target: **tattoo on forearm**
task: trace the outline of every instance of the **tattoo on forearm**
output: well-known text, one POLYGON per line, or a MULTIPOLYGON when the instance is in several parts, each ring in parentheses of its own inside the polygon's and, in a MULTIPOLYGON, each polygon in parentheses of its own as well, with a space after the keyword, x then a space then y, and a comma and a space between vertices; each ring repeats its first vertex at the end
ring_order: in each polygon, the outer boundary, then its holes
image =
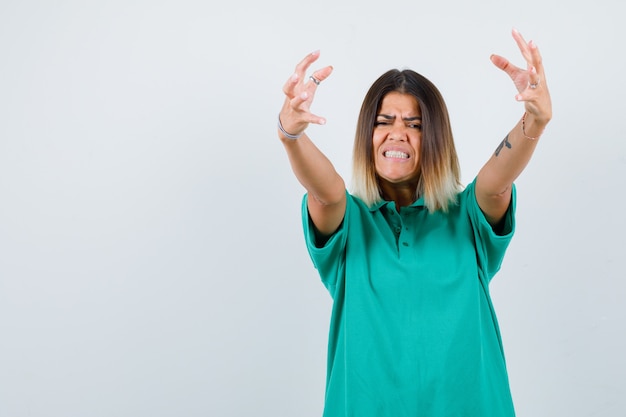
POLYGON ((512 146, 510 142, 508 140, 509 136, 507 133, 507 135, 501 143, 500 143, 495 152, 495 156, 498 157, 500 153, 504 146, 505 146, 510 149, 512 148, 512 146))

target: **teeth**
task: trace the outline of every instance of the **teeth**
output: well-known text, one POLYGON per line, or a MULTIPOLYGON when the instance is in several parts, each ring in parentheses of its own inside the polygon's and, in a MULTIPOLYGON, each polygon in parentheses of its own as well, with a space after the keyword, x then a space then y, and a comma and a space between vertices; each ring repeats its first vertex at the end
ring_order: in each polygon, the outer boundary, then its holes
POLYGON ((403 152, 399 151, 386 151, 384 155, 385 157, 392 158, 399 158, 406 159, 410 156, 409 155, 403 152))

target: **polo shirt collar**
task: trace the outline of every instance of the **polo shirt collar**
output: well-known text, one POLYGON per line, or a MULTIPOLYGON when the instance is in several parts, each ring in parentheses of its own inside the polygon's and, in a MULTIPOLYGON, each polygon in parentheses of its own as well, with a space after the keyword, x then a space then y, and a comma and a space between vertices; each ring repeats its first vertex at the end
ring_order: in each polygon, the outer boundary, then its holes
MULTIPOLYGON (((395 205, 393 201, 380 200, 368 208, 370 212, 374 212, 380 209, 384 206, 391 205, 391 204, 395 205)), ((410 205, 407 207, 412 208, 414 208, 425 207, 425 203, 424 198, 425 197, 421 196, 410 205)))

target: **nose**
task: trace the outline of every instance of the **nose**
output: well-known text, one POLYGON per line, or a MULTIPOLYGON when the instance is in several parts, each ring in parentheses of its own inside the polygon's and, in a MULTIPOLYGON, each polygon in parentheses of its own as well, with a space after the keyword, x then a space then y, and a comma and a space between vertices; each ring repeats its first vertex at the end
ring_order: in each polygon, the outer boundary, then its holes
POLYGON ((406 142, 407 140, 407 133, 406 131, 407 127, 402 123, 394 123, 393 127, 389 133, 388 138, 395 141, 402 141, 406 142))

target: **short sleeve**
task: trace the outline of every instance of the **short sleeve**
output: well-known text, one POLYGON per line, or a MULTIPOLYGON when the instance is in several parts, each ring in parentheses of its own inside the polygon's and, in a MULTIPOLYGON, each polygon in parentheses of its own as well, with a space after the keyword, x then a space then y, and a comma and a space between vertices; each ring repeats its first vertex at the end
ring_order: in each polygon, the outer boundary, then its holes
POLYGON ((315 267, 317 269, 323 283, 333 297, 334 297, 337 285, 343 277, 345 273, 345 262, 347 235, 350 214, 354 203, 351 196, 347 193, 347 198, 346 211, 342 223, 335 233, 319 248, 316 244, 316 233, 308 211, 307 200, 307 195, 305 194, 302 201, 302 216, 305 240, 308 252, 315 267))
POLYGON ((506 250, 511 240, 515 230, 515 217, 516 195, 515 184, 512 188, 511 201, 508 209, 505 215, 503 227, 497 234, 487 220, 484 214, 478 204, 475 193, 475 179, 462 193, 463 202, 466 206, 474 234, 479 267, 483 272, 488 283, 500 269, 506 250))

